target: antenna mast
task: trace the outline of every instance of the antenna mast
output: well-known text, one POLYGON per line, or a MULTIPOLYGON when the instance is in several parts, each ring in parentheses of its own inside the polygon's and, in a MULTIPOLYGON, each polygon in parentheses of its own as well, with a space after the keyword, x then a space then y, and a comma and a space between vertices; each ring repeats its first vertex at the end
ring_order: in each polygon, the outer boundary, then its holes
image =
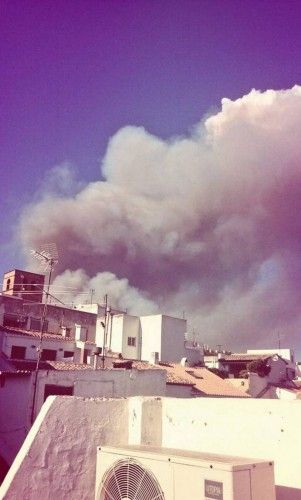
POLYGON ((31 424, 34 420, 34 409, 35 405, 36 395, 37 378, 42 354, 42 346, 44 329, 47 313, 47 308, 50 295, 50 287, 52 275, 54 267, 58 262, 58 254, 56 245, 53 243, 51 244, 46 244, 42 246, 37 250, 31 250, 31 253, 36 259, 40 261, 43 273, 48 273, 47 287, 46 285, 44 305, 41 319, 41 323, 39 345, 37 349, 38 354, 36 366, 35 370, 34 383, 33 399, 31 415, 31 424))

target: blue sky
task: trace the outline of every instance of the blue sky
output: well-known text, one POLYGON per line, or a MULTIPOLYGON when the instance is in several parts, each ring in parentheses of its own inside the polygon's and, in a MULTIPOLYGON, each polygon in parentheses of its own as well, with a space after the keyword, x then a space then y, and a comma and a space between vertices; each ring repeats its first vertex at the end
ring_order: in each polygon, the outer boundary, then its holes
POLYGON ((221 97, 236 98, 248 93, 250 89, 288 88, 300 81, 301 21, 301 3, 297 1, 246 1, 226 0, 98 1, 67 0, 63 2, 3 0, 0 31, 1 41, 1 148, 0 157, 1 179, 1 218, 0 241, 1 271, 23 265, 17 250, 9 244, 17 227, 18 216, 23 207, 35 197, 49 169, 67 160, 76 166, 80 180, 86 182, 100 178, 100 159, 104 154, 109 138, 124 125, 142 125, 150 132, 163 138, 185 134, 207 111, 219 109, 221 97))

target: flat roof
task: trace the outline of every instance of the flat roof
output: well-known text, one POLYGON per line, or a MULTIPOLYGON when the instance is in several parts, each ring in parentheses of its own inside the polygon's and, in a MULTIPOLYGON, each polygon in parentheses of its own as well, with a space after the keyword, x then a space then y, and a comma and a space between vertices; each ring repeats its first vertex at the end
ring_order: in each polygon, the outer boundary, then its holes
POLYGON ((117 455, 121 455, 129 458, 134 457, 141 458, 141 454, 150 459, 156 460, 187 463, 195 462, 197 464, 202 467, 210 469, 231 470, 241 470, 252 469, 255 467, 273 467, 274 463, 275 462, 266 460, 246 457, 214 454, 210 453, 168 448, 153 447, 132 445, 126 445, 121 447, 99 446, 98 449, 104 453, 108 453, 117 455))

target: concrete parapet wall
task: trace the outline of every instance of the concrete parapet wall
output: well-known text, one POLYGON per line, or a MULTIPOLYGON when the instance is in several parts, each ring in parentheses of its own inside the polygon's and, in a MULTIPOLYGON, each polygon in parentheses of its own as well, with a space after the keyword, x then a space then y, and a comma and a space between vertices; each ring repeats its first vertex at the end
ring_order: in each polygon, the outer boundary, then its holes
POLYGON ((45 403, 14 462, 0 489, 0 498, 7 500, 61 500, 65 499, 82 500, 92 500, 94 496, 96 453, 96 446, 100 444, 124 444, 128 442, 128 401, 124 399, 107 400, 70 397, 49 397, 45 403))
POLYGON ((0 491, 0 498, 7 500, 29 500, 52 499, 93 500, 95 483, 96 445, 141 444, 174 448, 271 460, 275 461, 275 479, 277 487, 277 500, 301 500, 300 452, 301 436, 298 431, 301 419, 301 401, 220 399, 214 398, 181 399, 152 397, 135 397, 127 399, 106 400, 71 397, 54 397, 47 400, 17 457, 0 491))

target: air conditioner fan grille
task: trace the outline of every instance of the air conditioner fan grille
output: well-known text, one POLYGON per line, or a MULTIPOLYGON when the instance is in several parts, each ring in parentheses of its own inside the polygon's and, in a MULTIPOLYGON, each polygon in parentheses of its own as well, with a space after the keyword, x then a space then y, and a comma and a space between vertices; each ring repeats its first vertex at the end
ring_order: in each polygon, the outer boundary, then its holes
POLYGON ((105 474, 101 482, 99 490, 98 500, 164 500, 164 494, 157 480, 151 471, 146 469, 136 461, 130 458, 118 460, 105 474))

